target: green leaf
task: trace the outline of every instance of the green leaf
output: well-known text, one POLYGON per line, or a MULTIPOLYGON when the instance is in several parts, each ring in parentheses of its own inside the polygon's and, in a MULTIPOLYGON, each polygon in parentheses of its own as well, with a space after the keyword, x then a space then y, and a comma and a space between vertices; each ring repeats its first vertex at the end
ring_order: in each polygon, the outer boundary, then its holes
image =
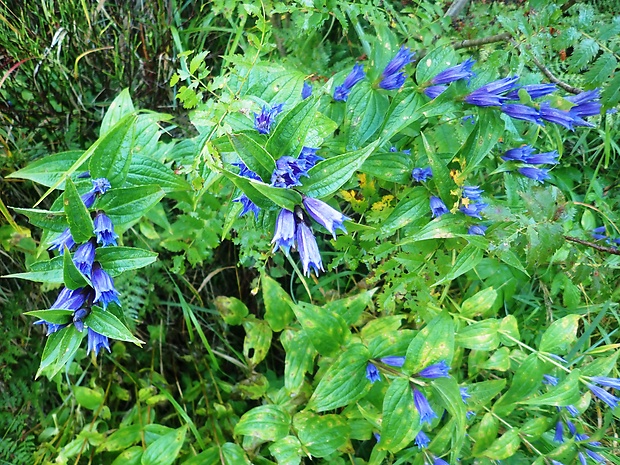
POLYGON ((474 171, 480 164, 487 155, 496 145, 499 139, 504 134, 504 123, 500 120, 499 112, 490 110, 481 109, 479 113, 479 117, 476 125, 463 145, 454 157, 466 161, 466 165, 462 174, 463 178, 474 171))
POLYGON ((286 389, 291 393, 296 392, 300 389, 304 382, 304 375, 313 368, 313 363, 316 352, 307 335, 304 331, 299 331, 295 332, 286 330, 282 333, 280 339, 286 353, 284 373, 284 381, 286 389))
POLYGON ((332 157, 320 162, 309 172, 310 178, 304 181, 300 190, 310 197, 317 198, 323 198, 332 194, 342 187, 363 164, 367 158, 371 155, 378 146, 380 142, 376 141, 363 148, 332 157))
POLYGON ((483 257, 483 250, 471 243, 464 247, 462 251, 459 254, 452 269, 441 279, 432 285, 435 286, 453 280, 474 268, 479 264, 483 257))
POLYGON ((299 302, 291 307, 316 350, 322 355, 328 356, 340 350, 341 346, 350 335, 348 326, 342 317, 325 307, 316 306, 303 302, 299 302))
POLYGON ((431 387, 436 396, 435 398, 441 399, 442 404, 452 417, 456 426, 452 438, 452 445, 450 448, 454 461, 460 456, 460 452, 466 437, 466 414, 467 408, 461 396, 460 388, 453 376, 448 378, 440 378, 436 379, 431 382, 431 387))
POLYGON ((497 401, 493 407, 493 411, 499 415, 507 415, 515 409, 517 403, 524 400, 535 391, 540 388, 545 370, 545 364, 534 354, 530 354, 517 370, 511 382, 511 385, 507 392, 497 401))
POLYGON ((100 142, 92 153, 89 164, 90 175, 93 179, 100 178, 106 178, 113 187, 120 187, 123 183, 129 170, 132 152, 132 147, 136 117, 133 113, 125 116, 100 138, 100 142))
POLYGON ((370 384, 366 377, 366 368, 370 355, 367 348, 361 344, 353 344, 346 349, 327 370, 321 379, 308 403, 307 408, 319 412, 330 410, 348 405, 362 398, 370 388, 370 384))
POLYGON ((427 54, 417 63, 416 70, 416 82, 421 84, 429 81, 439 73, 450 67, 454 66, 460 62, 460 58, 459 57, 451 46, 442 46, 432 50, 427 54))
POLYGON ((165 192, 157 185, 150 185, 138 187, 111 189, 98 201, 97 208, 104 211, 108 216, 116 227, 125 227, 139 219, 151 208, 157 204, 164 196, 165 192))
POLYGON ((86 286, 88 282, 85 276, 79 271, 74 263, 69 249, 65 246, 63 257, 63 279, 66 287, 73 290, 86 286))
POLYGON ((277 405, 262 405, 254 408, 246 412, 239 420, 234 429, 234 434, 239 435, 253 436, 266 441, 275 441, 283 438, 288 435, 291 423, 291 417, 287 412, 277 405))
POLYGON ((420 416, 414 404, 412 390, 408 379, 398 378, 392 381, 388 388, 383 401, 383 418, 381 430, 381 439, 378 445, 380 449, 396 453, 404 448, 414 439, 416 435, 421 429, 420 420, 420 416))
POLYGON ((471 435, 475 442, 472 451, 472 455, 479 458, 488 448, 493 443, 497 437, 499 426, 499 419, 490 412, 485 413, 480 422, 474 430, 471 435))
POLYGON ((588 64, 597 54, 599 50, 599 45, 595 39, 589 38, 585 38, 578 41, 577 45, 574 47, 573 52, 569 60, 569 69, 573 72, 578 72, 588 65, 588 64))
POLYGON ((547 393, 519 402, 527 405, 542 405, 565 406, 574 404, 578 402, 581 396, 579 378, 581 374, 580 370, 575 367, 565 379, 556 386, 551 387, 547 393))
POLYGON ((487 287, 464 301, 461 306, 461 315, 467 318, 471 318, 478 315, 485 317, 492 316, 488 313, 492 308, 497 298, 498 294, 496 290, 492 287, 487 287))
POLYGON ((221 448, 221 455, 218 455, 217 460, 220 461, 220 456, 224 456, 224 464, 246 465, 250 465, 250 462, 246 456, 243 450, 239 445, 232 443, 225 443, 221 448))
POLYGON ((609 53, 604 53, 596 59, 596 61, 591 65, 589 69, 584 75, 585 82, 587 82, 588 86, 597 87, 604 83, 615 70, 618 63, 615 57, 609 53))
POLYGON ((433 179, 438 191, 440 197, 446 204, 450 210, 451 191, 455 186, 453 181, 450 175, 450 171, 447 166, 452 159, 453 155, 451 154, 445 155, 436 153, 432 147, 427 143, 426 138, 422 132, 420 135, 424 143, 426 155, 433 174, 433 179))
POLYGON ((30 265, 30 272, 19 273, 3 276, 5 278, 15 278, 24 279, 37 282, 42 282, 52 284, 58 284, 63 283, 63 256, 58 256, 51 260, 41 261, 30 265))
POLYGON ((59 324, 66 324, 71 322, 73 316, 74 310, 54 309, 47 310, 36 310, 23 313, 26 315, 33 316, 50 323, 59 324))
POLYGON ((530 275, 524 267, 520 259, 515 253, 510 250, 501 250, 499 253, 499 257, 501 261, 516 269, 520 271, 529 277, 530 275))
POLYGON ((64 211, 65 211, 73 239, 78 244, 85 242, 93 236, 94 226, 89 212, 81 199, 79 194, 75 186, 71 180, 67 178, 66 185, 66 189, 63 196, 64 211))
POLYGON ((342 447, 348 442, 351 429, 349 425, 344 419, 337 415, 330 414, 321 416, 311 412, 300 412, 294 416, 294 423, 295 429, 303 447, 306 450, 314 457, 327 457, 342 447))
POLYGON ((131 159, 129 170, 124 183, 124 187, 135 187, 149 185, 157 185, 166 193, 177 191, 191 191, 191 185, 180 176, 175 174, 170 168, 156 160, 148 157, 134 154, 131 159))
POLYGON ((518 327, 518 322, 514 315, 508 315, 501 320, 499 331, 499 335, 501 343, 505 346, 512 346, 516 344, 520 339, 520 335, 518 327))
POLYGON ((183 426, 161 437, 148 446, 144 452, 141 459, 141 465, 169 465, 173 464, 180 452, 184 442, 187 430, 187 426, 183 426))
POLYGON ((286 154, 296 156, 300 151, 305 141, 306 136, 314 118, 318 106, 319 100, 313 96, 300 102, 281 119, 268 141, 266 147, 267 152, 277 159, 286 154))
POLYGON ((275 161, 271 155, 257 142, 246 134, 242 133, 229 135, 229 140, 237 153, 245 165, 251 170, 258 174, 262 180, 269 181, 273 172, 276 167, 275 161))
POLYGON ((95 390, 84 386, 75 386, 73 389, 73 393, 78 404, 81 406, 90 410, 96 410, 103 403, 104 399, 104 395, 103 391, 99 390, 95 390))
POLYGON ((132 334, 120 320, 110 312, 101 309, 95 306, 91 309, 91 313, 84 319, 84 323, 93 330, 103 335, 116 340, 131 342, 139 346, 144 343, 144 342, 136 338, 132 334))
POLYGON ((96 451, 117 451, 124 450, 128 448, 139 441, 140 441, 142 429, 141 425, 131 425, 127 426, 123 426, 106 438, 105 442, 96 451))
POLYGON ((78 332, 75 327, 71 325, 56 332, 48 336, 42 356, 40 365, 36 375, 37 379, 41 374, 45 374, 50 380, 54 377, 76 353, 86 332, 78 332))
POLYGON ((34 209, 11 208, 16 212, 24 215, 28 217, 31 224, 50 231, 60 233, 64 232, 69 226, 65 212, 53 212, 44 210, 34 209))
POLYGON ((140 465, 143 452, 143 448, 140 446, 135 446, 123 451, 121 454, 120 453, 117 457, 112 463, 111 465, 140 465))
POLYGON ((606 110, 612 108, 620 102, 620 73, 616 73, 615 75, 602 92, 601 99, 606 110))
POLYGON ((420 331, 416 335, 409 345, 406 355, 406 361, 403 367, 404 372, 411 374, 417 373, 430 365, 438 362, 444 359, 450 366, 454 352, 454 324, 452 319, 447 312, 443 312, 434 318, 420 331))
POLYGON ((293 303, 287 292, 283 290, 277 281, 265 274, 262 274, 261 278, 263 294, 263 299, 265 307, 265 319, 268 323, 273 331, 277 332, 281 331, 290 324, 294 317, 294 314, 291 307, 293 303))
POLYGON ((355 86, 352 91, 347 100, 345 118, 342 130, 344 133, 348 148, 357 149, 375 134, 383 122, 389 103, 387 96, 373 88, 369 81, 364 80, 355 86))
POLYGON ((275 457, 279 465, 299 465, 301 462, 301 458, 304 453, 301 448, 301 444, 298 438, 294 436, 287 436, 270 445, 269 450, 270 454, 275 457))
POLYGON ((128 88, 124 88, 112 102, 105 114, 101 123, 100 134, 103 135, 105 134, 124 117, 134 112, 135 110, 128 88))
POLYGON ((405 184, 410 182, 412 168, 410 159, 401 153, 381 152, 368 157, 360 169, 360 171, 383 180, 398 183, 405 184))
POLYGON ((240 300, 234 297, 222 296, 218 296, 214 301, 214 305, 226 323, 230 325, 241 325, 249 313, 247 306, 240 300))
POLYGON ((255 319, 243 322, 246 333, 243 346, 243 353, 246 358, 254 366, 261 362, 266 356, 271 345, 272 331, 267 322, 262 320, 255 319))
POLYGON ((519 448, 521 441, 518 428, 512 428, 505 433, 491 444, 491 446, 481 455, 494 460, 502 460, 513 456, 519 448))
POLYGON ((405 198, 399 201, 399 203, 382 224, 381 229, 382 235, 387 236, 391 235, 398 230, 426 215, 430 214, 429 200, 427 190, 421 186, 412 188, 405 198))
POLYGON ((419 111, 423 104, 424 98, 418 92, 400 92, 392 100, 385 122, 381 131, 381 136, 382 140, 387 141, 402 130, 422 117, 422 113, 419 111))
POLYGON ((110 276, 115 277, 126 271, 141 268, 149 265, 157 260, 157 253, 142 249, 130 247, 118 247, 99 247, 96 249, 95 260, 100 263, 102 267, 110 276))
POLYGON ((399 245, 403 245, 425 240, 456 237, 454 231, 457 231, 464 223, 464 219, 456 215, 450 215, 446 214, 432 220, 418 231, 406 236, 399 241, 399 245))
POLYGON ((488 351, 496 349, 499 346, 500 340, 498 332, 499 326, 499 321, 495 319, 489 319, 471 324, 459 330, 456 336, 456 343, 462 347, 474 350, 481 350, 488 351))
POLYGON ((358 321, 364 310, 372 304, 372 297, 376 291, 376 288, 353 296, 348 297, 329 302, 324 305, 326 309, 340 315, 348 326, 354 325, 358 321))
POLYGON ((539 351, 551 353, 558 355, 567 353, 570 348, 571 344, 575 342, 576 338, 576 334, 579 325, 580 315, 571 314, 552 323, 543 334, 539 347, 539 351))
POLYGON ((242 190, 251 201, 261 208, 267 209, 272 208, 275 204, 283 208, 293 211, 295 206, 301 204, 302 199, 300 194, 292 189, 277 188, 261 182, 240 176, 229 171, 223 170, 222 174, 233 182, 238 188, 242 190))
MULTIPOLYGON (((31 163, 26 167, 7 175, 6 178, 28 179, 48 187, 52 186, 62 179, 65 174, 80 158, 83 153, 82 151, 68 151, 46 156, 31 163)), ((64 183, 60 183, 57 188, 63 189, 64 183)), ((81 164, 75 167, 77 170, 81 164)))

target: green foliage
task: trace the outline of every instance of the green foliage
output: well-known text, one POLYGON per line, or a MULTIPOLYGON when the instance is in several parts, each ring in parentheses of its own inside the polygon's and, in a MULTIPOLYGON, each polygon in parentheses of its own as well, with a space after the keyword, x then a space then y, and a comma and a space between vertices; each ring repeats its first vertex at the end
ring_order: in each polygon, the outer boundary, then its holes
MULTIPOLYGON (((207 5, 177 5, 168 30, 177 70, 163 69, 189 120, 143 111, 134 99, 144 85, 117 92, 85 150, 57 151, 11 173, 7 179, 39 183, 49 189, 22 201, 11 196, 6 202, 45 232, 32 234, 11 218, 0 238, 9 257, 25 254, 24 266, 3 267, 5 277, 43 283, 42 290, 94 288, 94 278, 81 269, 69 247, 52 259, 46 249, 67 227, 78 244, 93 239, 95 214, 105 211, 114 225, 120 245, 96 248, 95 260, 113 279, 122 305, 89 302, 83 325, 110 339, 110 352, 85 350, 75 311, 54 308, 41 296, 8 313, 10 320, 0 356, 4 376, 33 377, 19 362, 27 352, 41 358, 35 383, 0 384, 10 414, 0 413, 0 425, 8 431, 0 443, 2 460, 42 463, 171 464, 436 463, 437 456, 450 463, 571 463, 597 440, 597 452, 615 457, 613 410, 589 385, 592 376, 617 377, 617 195, 613 189, 618 160, 616 115, 605 113, 587 118, 595 126, 569 132, 548 122, 543 127, 509 117, 495 108, 479 108, 462 102, 467 93, 499 77, 519 74, 524 85, 545 79, 532 64, 532 55, 568 84, 586 89, 602 86, 601 105, 607 111, 619 103, 617 19, 589 4, 566 9, 553 3, 472 5, 464 22, 451 24, 439 3, 379 4, 354 2, 247 4, 219 0, 207 5), (451 44, 480 34, 510 31, 515 48, 493 43, 475 49, 477 74, 470 82, 454 82, 435 100, 423 94, 434 75, 466 59, 451 44), (292 211, 298 235, 301 222, 312 228, 325 272, 304 275, 296 255, 308 253, 297 236, 292 251, 273 251, 281 208, 292 211), (546 184, 518 174, 519 163, 500 159, 506 150, 526 145, 560 154, 546 184), (297 160, 304 147, 317 148, 320 158, 292 189, 273 185, 272 174, 288 156, 297 160), (405 67, 406 83, 399 91, 380 88, 381 74, 402 43, 418 51, 417 61, 405 67), (307 197, 321 199, 345 215, 346 236, 321 223, 303 202, 307 197), (366 76, 342 102, 331 98, 356 61, 363 63, 366 76), (91 186, 81 173, 87 169, 93 178, 108 178, 112 187, 86 207, 82 198, 91 186), (486 207, 480 219, 461 212, 474 201, 463 195, 464 186, 481 186, 486 207), (570 421, 592 440, 554 440, 556 423, 570 421), (49 335, 42 349, 40 329, 25 330, 26 317, 66 326, 49 335), (254 130, 254 117, 283 103, 267 135, 254 130), (430 196, 440 198, 450 212, 435 219, 429 207, 430 196), (433 179, 412 181, 412 168, 431 167, 433 179), (261 210, 239 218, 245 196, 261 210), (33 397, 37 415, 15 406, 33 397), (590 235, 601 224, 606 227, 604 240, 590 235), (311 83, 313 95, 302 100, 303 83, 311 83), (488 226, 483 235, 471 234, 470 227, 488 226), (256 176, 245 176, 239 161, 256 176)), ((574 105, 559 94, 544 98, 554 107, 568 110, 574 105)), ((521 90, 520 102, 538 109, 541 102, 521 90)), ((0 297, 3 303, 31 288, 14 288, 0 297)), ((71 17, 68 2, 48 17, 71 17)), ((13 97, 20 82, 0 91, 13 97)), ((112 38, 120 31, 109 17, 112 38)), ((24 38, 15 48, 35 45, 24 38)), ((158 37, 149 31, 145 47, 158 37)))

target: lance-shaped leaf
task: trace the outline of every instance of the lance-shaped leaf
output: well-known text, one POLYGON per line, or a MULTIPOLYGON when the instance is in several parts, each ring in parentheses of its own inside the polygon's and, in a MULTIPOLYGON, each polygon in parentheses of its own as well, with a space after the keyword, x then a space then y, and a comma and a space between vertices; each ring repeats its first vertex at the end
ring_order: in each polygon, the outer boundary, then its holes
POLYGON ((235 434, 240 435, 253 436, 266 441, 275 441, 283 438, 288 435, 291 423, 291 418, 288 412, 281 407, 276 405, 263 405, 254 408, 243 414, 236 425, 234 430, 235 434))
POLYGON ((82 200, 75 186, 71 180, 67 179, 65 191, 63 197, 64 210, 66 214, 72 236, 75 242, 79 244, 85 242, 93 236, 94 225, 89 212, 82 200))
POLYGON ((270 180, 272 174, 276 167, 275 161, 271 155, 257 142, 248 135, 244 133, 235 134, 229 135, 230 142, 241 159, 248 168, 258 174, 260 178, 266 181, 270 180))
POLYGON ((84 320, 85 324, 93 330, 103 335, 113 339, 130 342, 139 345, 143 344, 144 342, 134 337, 127 327, 115 316, 111 312, 103 310, 96 306, 92 308, 91 312, 84 320))
POLYGON ((379 448, 395 453, 407 446, 421 429, 420 416, 415 406, 413 398, 412 389, 408 380, 401 378, 397 378, 390 384, 384 398, 383 405, 383 418, 379 448))
POLYGON ((97 208, 104 211, 111 220, 115 227, 126 227, 131 223, 141 218, 147 211, 158 203, 166 193, 157 185, 149 185, 138 187, 111 189, 98 201, 97 208))

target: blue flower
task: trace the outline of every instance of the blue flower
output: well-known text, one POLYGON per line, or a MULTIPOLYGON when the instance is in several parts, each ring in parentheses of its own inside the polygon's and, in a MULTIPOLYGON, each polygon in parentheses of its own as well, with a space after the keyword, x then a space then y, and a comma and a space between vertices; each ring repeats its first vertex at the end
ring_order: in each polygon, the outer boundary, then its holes
POLYGON ((333 96, 334 100, 339 101, 346 101, 354 85, 364 79, 365 75, 363 69, 363 65, 357 63, 349 74, 345 79, 343 83, 335 88, 333 96))
POLYGON ((432 178, 432 170, 430 167, 422 168, 417 167, 412 170, 412 177, 414 181, 419 182, 423 182, 431 178, 432 178))
POLYGON ((303 82, 303 87, 301 92, 302 100, 304 100, 308 98, 312 95, 312 91, 313 91, 312 85, 307 82, 303 82))
POLYGON ((435 196, 431 196, 429 202, 432 215, 433 218, 439 217, 450 212, 444 203, 439 197, 435 196))
POLYGON ((380 357, 380 361, 385 364, 390 366, 397 367, 402 367, 404 364, 406 357, 402 356, 389 356, 381 358, 380 357))
POLYGON ((275 121, 275 117, 281 112, 283 108, 283 104, 276 104, 271 107, 271 109, 268 109, 267 106, 263 106, 260 114, 254 113, 254 126, 257 131, 261 134, 266 135, 270 133, 271 127, 275 121))
POLYGON ((459 388, 460 393, 463 403, 467 403, 467 398, 468 400, 471 396, 468 391, 468 387, 466 386, 464 386, 459 388))
MULTIPOLYGON (((238 202, 242 204, 242 209, 239 215, 240 218, 251 211, 255 214, 255 219, 258 219, 258 215, 260 211, 260 207, 253 203, 245 194, 241 194, 240 196, 234 199, 233 198, 233 202, 238 202)), ((246 166, 243 161, 232 163, 232 165, 239 167, 239 174, 240 176, 260 181, 263 181, 258 174, 251 170, 246 166)))
POLYGON ((115 240, 119 237, 114 231, 114 227, 112 222, 110 218, 103 212, 98 212, 93 221, 94 225, 94 232, 97 239, 97 243, 102 244, 103 247, 110 246, 117 246, 117 241, 115 240))
POLYGON ((523 89, 529 94, 530 98, 535 99, 548 95, 554 92, 557 88, 555 84, 532 84, 519 87, 506 94, 506 98, 509 100, 519 100, 519 90, 523 89))
POLYGON ((576 430, 575 426, 572 422, 568 421, 566 421, 566 424, 571 434, 574 435, 576 434, 576 430))
POLYGON ((438 457, 434 457, 433 465, 450 465, 449 463, 442 459, 438 457))
POLYGON ((463 213, 468 216, 479 219, 482 219, 480 215, 481 211, 489 205, 481 202, 475 202, 473 203, 469 203, 466 205, 464 204, 458 209, 463 213))
POLYGON ((569 405, 564 407, 571 415, 571 416, 575 417, 579 415, 579 411, 573 405, 569 405))
POLYGON ((87 353, 94 352, 96 357, 101 349, 104 348, 109 352, 111 352, 109 345, 109 341, 108 337, 99 333, 95 331, 88 327, 87 348, 87 353))
POLYGON ((50 246, 47 250, 59 250, 60 255, 64 254, 65 245, 69 250, 73 248, 76 244, 72 236, 69 227, 58 236, 50 242, 50 246))
POLYGON ((77 269, 84 275, 90 278, 91 272, 95 257, 95 246, 91 240, 79 246, 74 254, 73 261, 77 269))
POLYGON ((73 323, 75 327, 79 332, 83 332, 84 326, 83 319, 90 314, 89 310, 85 309, 79 309, 74 312, 73 317, 73 323))
POLYGON ((607 460, 601 455, 591 450, 586 448, 585 451, 587 455, 595 461, 599 463, 603 463, 603 464, 607 463, 607 460))
POLYGON ((39 320, 32 324, 38 325, 42 324, 46 325, 46 336, 48 336, 68 326, 68 323, 63 324, 59 324, 48 322, 44 320, 39 320))
POLYGON ((401 88, 406 79, 406 75, 399 71, 413 61, 413 57, 415 53, 410 51, 407 47, 402 46, 392 60, 386 66, 382 74, 382 79, 379 85, 382 89, 389 90, 395 90, 401 88))
POLYGON ((563 463, 556 460, 551 460, 551 464, 554 465, 564 465, 563 463))
POLYGON ((369 362, 367 363, 366 372, 366 378, 371 382, 369 383, 374 384, 376 382, 381 380, 380 372, 379 372, 377 368, 373 363, 369 362))
POLYGON ((617 406, 620 399, 596 385, 590 383, 586 383, 587 386, 593 394, 609 406, 610 408, 615 409, 617 406))
POLYGON ((303 219, 302 220, 298 220, 296 230, 296 238, 297 248, 302 262, 304 274, 310 277, 310 268, 314 269, 315 274, 318 276, 319 271, 324 271, 320 254, 316 240, 309 226, 308 227, 303 219))
POLYGON ((466 60, 466 61, 442 71, 432 78, 430 82, 434 85, 442 84, 446 84, 463 79, 469 79, 475 75, 471 70, 476 61, 470 58, 466 60))
POLYGON ((315 154, 319 149, 317 148, 307 147, 303 146, 299 156, 297 162, 301 168, 307 172, 316 165, 317 162, 324 160, 325 159, 315 154))
POLYGON ((543 383, 546 384, 553 386, 556 386, 558 383, 558 378, 547 374, 544 374, 543 377, 543 383))
POLYGON ((428 96, 429 98, 434 99, 438 97, 440 95, 447 89, 447 85, 438 85, 434 86, 431 86, 427 87, 423 90, 424 94, 428 96))
POLYGON ((532 122, 536 124, 542 124, 541 118, 539 112, 534 108, 526 105, 520 104, 501 104, 501 111, 514 119, 518 119, 532 122))
POLYGON ((420 449, 427 448, 430 442, 429 438, 423 431, 419 431, 415 438, 415 442, 416 446, 420 449))
POLYGON ((546 169, 539 168, 531 166, 522 167, 518 168, 518 172, 522 174, 522 175, 539 182, 542 183, 546 180, 550 178, 546 169))
POLYGON ((554 439, 555 442, 562 443, 564 442, 563 433, 563 425, 562 421, 558 421, 556 424, 554 439))
POLYGON ((606 232, 606 228, 605 226, 601 226, 596 228, 591 231, 591 235, 594 239, 599 240, 603 240, 607 239, 606 232))
POLYGON ((414 404, 420 415, 420 424, 426 422, 430 424, 433 418, 437 418, 437 414, 434 412, 424 394, 414 387, 413 389, 414 404))
POLYGON ((110 182, 105 178, 96 178, 91 181, 93 186, 91 190, 81 196, 81 198, 86 207, 89 208, 94 204, 96 197, 105 194, 111 187, 110 182))
POLYGON ((515 161, 524 162, 526 156, 530 155, 534 150, 534 148, 528 145, 524 145, 524 146, 508 150, 501 156, 502 160, 507 161, 515 161))
POLYGON ((573 124, 576 118, 567 111, 557 109, 550 106, 549 102, 542 102, 540 109, 540 117, 545 120, 563 126, 572 131, 573 129, 573 124))
POLYGON ((462 197, 467 198, 472 201, 476 201, 481 199, 481 194, 485 191, 481 189, 480 190, 479 186, 463 186, 462 191, 462 197))
POLYGON ((595 377, 590 377, 591 381, 597 384, 608 387, 611 387, 615 389, 620 389, 620 379, 618 378, 604 377, 597 376, 595 377))
POLYGON ((336 230, 341 229, 345 234, 347 232, 343 224, 343 222, 350 219, 322 201, 309 197, 304 197, 302 201, 308 213, 315 221, 323 226, 332 234, 334 239, 336 239, 336 230))
POLYGON ((473 91, 464 98, 464 101, 470 104, 482 107, 493 106, 501 106, 507 99, 503 94, 513 89, 519 78, 517 75, 513 77, 507 77, 487 84, 473 91))
POLYGON ((583 452, 579 452, 578 455, 579 460, 582 465, 587 465, 587 460, 583 452))
POLYGON ((289 252, 290 248, 294 243, 295 233, 295 220, 293 212, 283 208, 280 212, 276 221, 274 236, 271 242, 274 246, 274 252, 280 249, 287 253, 289 252))
POLYGON ((71 290, 65 287, 60 292, 55 301, 50 308, 53 309, 78 310, 87 303, 92 296, 92 293, 89 288, 79 288, 75 290, 71 290))
POLYGON ((574 118, 576 124, 584 126, 594 126, 582 119, 583 117, 600 115, 602 106, 599 101, 600 95, 600 89, 594 89, 594 90, 583 92, 577 95, 565 97, 565 99, 576 105, 570 109, 569 112, 574 118))
POLYGON ((101 268, 101 266, 96 262, 92 269, 92 276, 91 274, 92 285, 95 291, 95 296, 94 303, 99 302, 105 310, 110 303, 113 302, 120 306, 120 301, 118 297, 121 294, 115 289, 113 280, 107 272, 101 268))
POLYGON ((468 234, 471 235, 485 236, 485 233, 487 229, 487 226, 481 225, 473 225, 468 228, 468 234))
POLYGON ((303 176, 308 177, 308 170, 305 159, 301 161, 290 156, 281 156, 276 162, 276 168, 272 174, 271 183, 274 187, 289 188, 302 185, 300 179, 303 176))
POLYGON ((552 152, 547 152, 535 154, 526 154, 524 157, 524 162, 530 164, 536 165, 543 164, 558 164, 558 158, 559 154, 555 151, 550 151, 552 152))
POLYGON ((449 377, 449 366, 445 360, 441 360, 440 362, 430 365, 417 373, 417 377, 418 376, 430 379, 434 379, 446 377, 449 377))

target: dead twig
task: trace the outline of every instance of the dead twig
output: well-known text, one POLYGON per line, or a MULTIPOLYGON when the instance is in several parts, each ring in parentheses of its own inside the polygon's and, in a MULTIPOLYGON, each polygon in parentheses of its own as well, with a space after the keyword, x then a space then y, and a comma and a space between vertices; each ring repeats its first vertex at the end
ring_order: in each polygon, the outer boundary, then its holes
POLYGON ((563 236, 567 241, 575 243, 589 247, 599 251, 615 255, 620 255, 620 251, 617 248, 601 246, 600 245, 571 236, 563 236))

